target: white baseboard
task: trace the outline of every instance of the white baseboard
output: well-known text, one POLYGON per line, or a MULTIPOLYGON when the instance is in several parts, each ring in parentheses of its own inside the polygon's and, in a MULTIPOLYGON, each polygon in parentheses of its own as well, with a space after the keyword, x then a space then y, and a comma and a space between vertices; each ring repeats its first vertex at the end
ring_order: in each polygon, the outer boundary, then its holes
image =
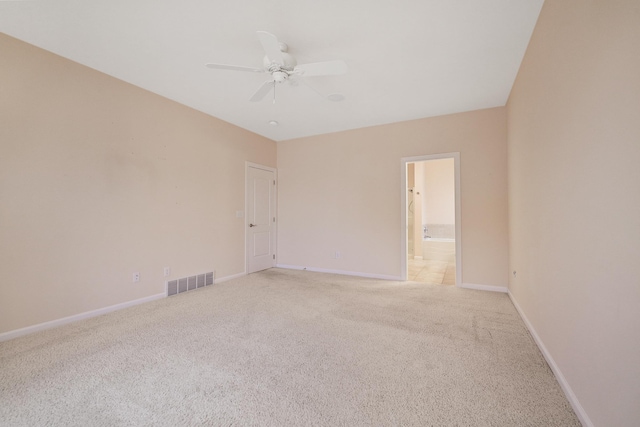
POLYGON ((530 322, 511 293, 512 292, 508 292, 509 297, 533 338, 559 383, 565 395, 583 426, 588 427, 593 427, 593 424, 580 403, 569 384, 552 357, 530 322))
POLYGON ((11 331, 5 332, 0 334, 0 342, 27 335, 33 333, 60 326, 81 320, 98 316, 122 309, 152 301, 166 297, 166 293, 161 293, 138 299, 78 314, 26 327, 11 331))
POLYGON ((242 272, 237 274, 236 274, 214 279, 214 284, 222 283, 228 281, 245 276, 246 274, 246 272, 242 272))
POLYGON ((507 287, 488 285, 475 284, 467 283, 462 283, 459 287, 461 288, 477 290, 497 292, 505 293, 509 292, 507 287))
MULTIPOLYGON (((94 317, 118 310, 145 303, 166 297, 166 288, 164 293, 158 294, 98 309, 54 320, 11 331, 0 333, 0 342, 27 335, 33 333, 60 326, 77 321, 94 317)), ((214 284, 232 280, 246 275, 245 271, 240 273, 216 279, 214 277, 214 284)))
POLYGON ((377 279, 385 280, 400 281, 403 279, 400 276, 382 275, 348 271, 340 270, 325 269, 321 268, 307 267, 291 265, 277 264, 276 267, 279 268, 297 270, 303 270, 315 272, 335 274, 377 279))

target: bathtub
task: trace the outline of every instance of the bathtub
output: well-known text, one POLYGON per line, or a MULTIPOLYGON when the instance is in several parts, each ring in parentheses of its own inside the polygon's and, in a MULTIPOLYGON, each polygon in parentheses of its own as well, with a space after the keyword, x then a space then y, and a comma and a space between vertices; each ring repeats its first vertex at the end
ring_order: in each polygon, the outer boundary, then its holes
POLYGON ((422 258, 426 260, 437 260, 451 263, 455 263, 455 239, 449 238, 425 238, 422 243, 422 258))

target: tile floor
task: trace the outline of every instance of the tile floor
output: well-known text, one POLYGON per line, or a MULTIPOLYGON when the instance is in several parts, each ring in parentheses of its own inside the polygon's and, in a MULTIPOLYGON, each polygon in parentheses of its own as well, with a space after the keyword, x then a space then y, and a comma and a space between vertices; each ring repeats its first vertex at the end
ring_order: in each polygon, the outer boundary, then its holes
POLYGON ((433 284, 455 285, 455 242, 424 242, 423 249, 423 260, 408 259, 408 280, 433 284))

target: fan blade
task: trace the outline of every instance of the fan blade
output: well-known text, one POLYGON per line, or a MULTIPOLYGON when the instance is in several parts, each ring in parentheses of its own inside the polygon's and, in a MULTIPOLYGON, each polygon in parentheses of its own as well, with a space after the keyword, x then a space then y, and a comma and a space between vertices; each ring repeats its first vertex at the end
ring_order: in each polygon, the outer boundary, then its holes
POLYGON ((257 34, 260 41, 265 51, 267 57, 271 62, 275 62, 280 65, 284 64, 283 56, 276 36, 267 32, 263 31, 258 31, 257 34))
POLYGON ((323 94, 321 93, 316 89, 312 86, 307 83, 304 79, 296 79, 295 81, 302 84, 317 94, 321 97, 325 99, 328 98, 323 94))
POLYGON ((220 69, 237 71, 256 72, 264 72, 264 70, 262 69, 255 68, 251 67, 241 66, 230 65, 220 64, 208 63, 205 67, 212 69, 220 69))
POLYGON ((306 76, 311 76, 334 75, 345 74, 348 70, 346 63, 341 60, 333 60, 335 61, 330 61, 297 65, 294 70, 294 73, 306 76))
POLYGON ((250 99, 250 102, 257 102, 262 100, 271 90, 273 88, 274 82, 273 80, 269 80, 264 83, 253 95, 250 99))

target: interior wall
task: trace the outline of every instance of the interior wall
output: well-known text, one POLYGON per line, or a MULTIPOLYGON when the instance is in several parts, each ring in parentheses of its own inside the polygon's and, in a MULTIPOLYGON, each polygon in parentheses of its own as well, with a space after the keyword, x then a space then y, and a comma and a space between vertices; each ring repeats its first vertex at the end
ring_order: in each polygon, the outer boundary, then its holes
POLYGON ((279 198, 278 264, 395 277, 401 277, 401 257, 405 255, 401 245, 401 158, 440 153, 461 152, 461 193, 463 282, 467 283, 506 287, 508 265, 506 153, 506 112, 504 108, 489 109, 278 142, 279 198), (333 258, 336 249, 341 252, 341 258, 333 258))
POLYGON ((546 0, 508 103, 509 200, 510 222, 510 270, 518 273, 510 278, 510 292, 553 359, 582 407, 587 425, 606 426, 633 426, 640 420, 640 253, 640 57, 640 3, 635 0, 598 1, 546 0))
POLYGON ((423 215, 422 224, 429 224, 455 225, 455 182, 454 159, 439 159, 429 161, 425 164, 424 171, 424 184, 423 215))
POLYGON ((0 33, 0 225, 0 268, 3 284, 0 288, 0 333, 130 301, 164 292, 163 267, 171 267, 173 278, 215 270, 218 278, 244 272, 244 219, 234 217, 237 210, 244 210, 244 182, 245 160, 276 167, 276 145, 272 141, 14 39, 0 33), (140 272, 140 283, 132 283, 133 272, 140 272))

